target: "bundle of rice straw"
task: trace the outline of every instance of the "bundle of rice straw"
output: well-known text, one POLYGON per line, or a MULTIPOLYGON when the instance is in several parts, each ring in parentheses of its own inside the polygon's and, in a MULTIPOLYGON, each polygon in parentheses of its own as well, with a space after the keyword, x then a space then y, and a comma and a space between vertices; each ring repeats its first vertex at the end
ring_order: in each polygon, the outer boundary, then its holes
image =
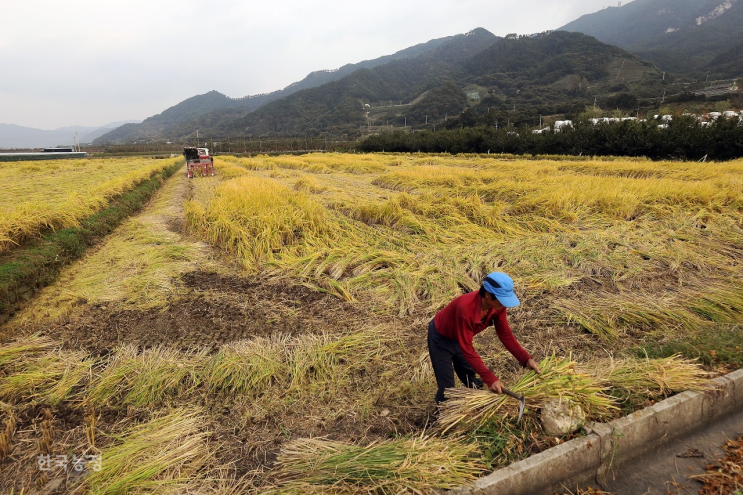
MULTIPOLYGON (((608 415, 612 409, 616 409, 615 401, 604 393, 607 388, 600 380, 591 375, 577 372, 575 368, 576 364, 570 356, 560 359, 554 356, 543 359, 539 366, 541 374, 530 371, 515 385, 509 389, 525 397, 527 406, 531 408, 538 408, 546 401, 552 398, 564 398, 580 405, 589 416, 600 417, 608 415)), ((515 416, 518 410, 518 402, 504 394, 496 394, 490 391, 465 388, 446 389, 447 400, 442 404, 438 421, 442 433, 455 429, 468 429, 480 427, 488 423, 496 417, 501 419, 511 416, 515 416)))
POLYGON ((377 441, 365 446, 317 438, 303 438, 292 441, 282 448, 277 460, 279 486, 276 493, 365 493, 389 494, 410 493, 430 493, 436 489, 452 488, 474 480, 485 468, 484 464, 476 460, 476 445, 433 437, 416 437, 377 441))
POLYGON ((685 359, 678 354, 669 357, 657 359, 641 358, 627 358, 619 360, 612 359, 595 362, 583 367, 585 372, 609 383, 612 387, 623 390, 628 395, 644 395, 650 397, 664 397, 670 394, 688 390, 702 390, 711 387, 709 380, 711 373, 704 371, 699 363, 694 360, 685 359))

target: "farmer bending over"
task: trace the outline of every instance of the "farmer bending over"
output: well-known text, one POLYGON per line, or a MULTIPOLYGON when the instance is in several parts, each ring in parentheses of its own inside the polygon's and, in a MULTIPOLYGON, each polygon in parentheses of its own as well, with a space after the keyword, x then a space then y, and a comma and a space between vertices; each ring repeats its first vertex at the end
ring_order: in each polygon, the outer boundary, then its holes
POLYGON ((492 272, 485 279, 479 291, 468 293, 457 297, 435 316, 429 324, 428 335, 428 349, 438 387, 435 398, 437 405, 445 400, 444 390, 455 386, 452 368, 463 383, 470 388, 480 388, 484 380, 488 389, 497 393, 502 393, 502 383, 494 373, 486 367, 472 345, 474 336, 493 324, 499 338, 506 348, 522 365, 539 373, 538 365, 516 340, 507 321, 506 308, 517 307, 520 303, 513 290, 513 280, 507 274, 500 272, 492 272), (482 381, 476 377, 476 373, 482 377, 482 381))

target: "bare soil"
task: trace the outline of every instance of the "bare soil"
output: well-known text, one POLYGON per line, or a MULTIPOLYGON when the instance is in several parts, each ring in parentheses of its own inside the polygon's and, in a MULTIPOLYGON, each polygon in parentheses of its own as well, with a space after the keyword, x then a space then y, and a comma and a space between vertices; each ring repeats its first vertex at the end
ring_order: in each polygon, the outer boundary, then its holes
POLYGON ((306 333, 341 331, 352 327, 366 316, 360 307, 305 287, 262 282, 256 278, 248 278, 198 271, 184 274, 181 280, 182 293, 166 307, 146 310, 129 310, 120 306, 109 307, 105 304, 88 306, 81 314, 40 330, 47 334, 64 342, 66 347, 86 350, 95 355, 103 355, 122 344, 134 344, 142 348, 165 345, 182 349, 197 348, 213 348, 231 341, 279 333, 292 335, 306 333))

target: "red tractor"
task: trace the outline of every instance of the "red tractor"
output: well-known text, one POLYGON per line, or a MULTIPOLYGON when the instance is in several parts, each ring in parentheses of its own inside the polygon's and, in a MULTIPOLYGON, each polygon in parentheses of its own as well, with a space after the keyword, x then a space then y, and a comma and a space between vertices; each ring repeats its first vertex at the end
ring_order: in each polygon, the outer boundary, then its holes
POLYGON ((207 148, 185 147, 183 153, 186 159, 187 171, 188 178, 192 178, 196 175, 205 176, 214 176, 213 157, 209 155, 209 151, 207 148))

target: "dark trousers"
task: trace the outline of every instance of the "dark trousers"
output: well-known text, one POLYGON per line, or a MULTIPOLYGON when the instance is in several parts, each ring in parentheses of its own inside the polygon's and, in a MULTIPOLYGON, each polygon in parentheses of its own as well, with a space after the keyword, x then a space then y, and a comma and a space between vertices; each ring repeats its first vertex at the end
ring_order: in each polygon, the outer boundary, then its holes
POLYGON ((442 336, 437 332, 433 319, 428 325, 428 344, 429 354, 438 386, 434 401, 438 404, 445 400, 444 389, 454 387, 455 383, 453 370, 464 385, 471 388, 478 388, 482 387, 482 381, 478 379, 476 373, 464 357, 458 342, 442 336))

